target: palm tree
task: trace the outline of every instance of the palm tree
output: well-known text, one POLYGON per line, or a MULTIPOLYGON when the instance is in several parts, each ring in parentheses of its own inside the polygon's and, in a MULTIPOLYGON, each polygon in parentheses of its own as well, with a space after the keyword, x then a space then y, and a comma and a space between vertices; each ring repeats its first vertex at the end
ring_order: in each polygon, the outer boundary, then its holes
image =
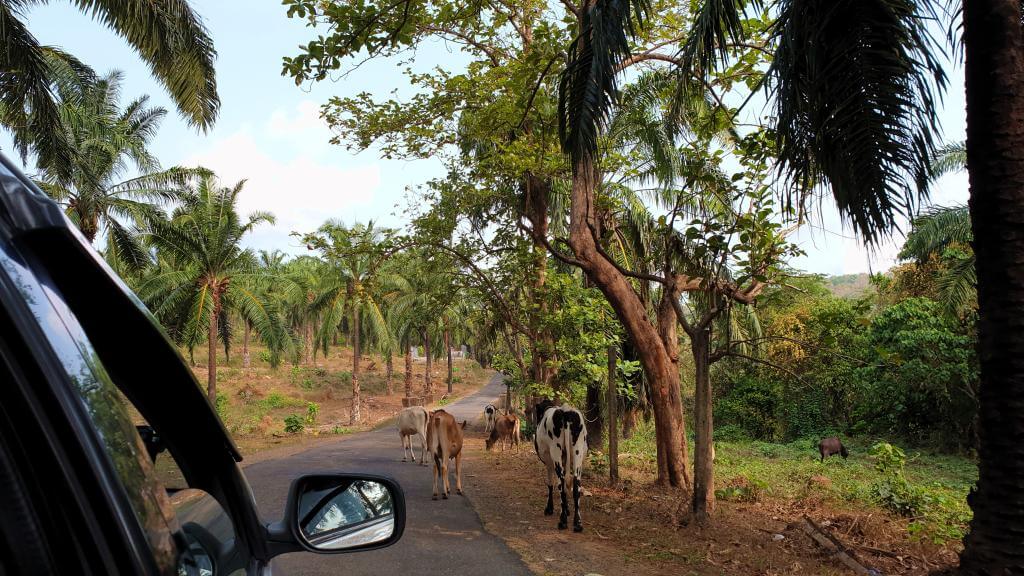
POLYGON ((105 230, 109 259, 122 261, 128 271, 139 271, 150 259, 134 229, 152 219, 164 217, 161 207, 179 199, 184 188, 199 178, 209 175, 209 171, 199 168, 174 167, 163 171, 148 147, 167 111, 161 107, 147 107, 149 97, 143 96, 132 101, 122 110, 119 105, 123 73, 114 71, 93 82, 64 84, 58 88, 60 129, 66 141, 74 152, 71 162, 54 164, 51 158, 39 158, 39 186, 63 206, 70 220, 76 224, 88 241, 93 242, 105 230), (122 180, 123 175, 132 167, 142 175, 122 180))
MULTIPOLYGON (((702 0, 680 53, 680 78, 709 74, 739 46, 749 46, 743 15, 748 5, 777 16, 767 45, 756 48, 770 53, 773 60, 762 85, 771 87, 772 120, 784 173, 798 189, 819 185, 828 186, 840 211, 869 243, 878 241, 892 231, 898 213, 909 214, 918 199, 926 194, 937 129, 936 101, 946 81, 927 25, 948 3, 937 0, 879 0, 867 3, 851 0, 780 0, 770 1, 702 0)), ((1019 440, 1024 430, 1024 336, 1017 319, 1024 317, 1024 234, 1019 233, 1024 211, 1021 183, 1024 179, 1024 134, 1024 42, 1021 0, 965 0, 951 4, 962 17, 966 76, 967 126, 966 156, 971 188, 970 212, 977 266, 979 312, 980 418, 979 482, 970 500, 974 515, 961 558, 962 573, 992 574, 1013 572, 1024 563, 1024 549, 1019 545, 1024 529, 1024 445, 1019 440)), ((564 148, 573 162, 576 217, 585 220, 588 195, 594 189, 597 137, 615 97, 617 68, 629 54, 629 35, 637 30, 635 19, 650 9, 648 0, 588 0, 580 8, 580 29, 562 79, 560 115, 564 148)), ((621 282, 602 265, 599 272, 609 276, 602 289, 617 292, 621 282)))
POLYGON ((939 258, 945 266, 938 280, 941 302, 946 311, 954 316, 961 316, 970 306, 975 297, 976 287, 975 256, 970 247, 973 241, 968 207, 963 204, 949 207, 933 207, 926 210, 912 220, 912 228, 899 255, 900 259, 913 259, 920 263, 939 258))
MULTIPOLYGON (((129 0, 121 2, 101 2, 94 0, 77 0, 77 7, 103 23, 124 39, 149 66, 154 77, 165 87, 181 113, 189 122, 205 131, 212 126, 219 109, 214 63, 216 52, 207 30, 187 0, 129 0)), ((59 104, 53 100, 53 88, 72 78, 87 81, 92 75, 91 70, 73 57, 53 47, 40 45, 25 24, 24 11, 33 5, 43 3, 39 0, 0 0, 0 67, 4 72, 0 77, 0 122, 13 133, 16 146, 25 162, 30 153, 36 155, 38 161, 52 165, 70 162, 74 157, 73 149, 61 127, 59 104)))
POLYGON ((375 340, 387 342, 391 337, 384 314, 381 288, 390 280, 379 271, 381 257, 377 248, 389 231, 375 226, 373 222, 348 227, 337 221, 328 221, 317 233, 324 242, 324 254, 327 264, 322 288, 315 297, 313 307, 321 314, 322 320, 317 340, 325 346, 337 331, 342 330, 347 320, 352 343, 353 358, 352 371, 352 386, 353 392, 350 423, 354 425, 360 421, 360 359, 364 335, 369 335, 375 340))
POLYGON ((273 300, 261 296, 262 289, 273 280, 267 270, 260 267, 255 253, 240 246, 242 238, 260 223, 274 223, 272 214, 257 212, 243 220, 236 211, 237 199, 244 186, 244 180, 229 188, 220 187, 214 176, 208 176, 184 194, 181 206, 176 209, 169 221, 154 221, 150 226, 150 238, 157 251, 161 268, 144 280, 139 292, 161 322, 176 326, 179 340, 191 347, 202 341, 205 329, 208 348, 208 393, 211 403, 216 403, 216 352, 220 324, 228 312, 234 312, 251 324, 261 339, 272 349, 279 350, 287 345, 287 337, 273 300))

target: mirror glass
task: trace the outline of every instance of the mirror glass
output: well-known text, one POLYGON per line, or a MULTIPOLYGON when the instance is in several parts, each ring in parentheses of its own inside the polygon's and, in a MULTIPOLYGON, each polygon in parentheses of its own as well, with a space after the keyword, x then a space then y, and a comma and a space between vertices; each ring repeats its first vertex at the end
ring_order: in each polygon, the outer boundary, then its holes
POLYGON ((330 477, 312 477, 303 483, 299 495, 297 520, 299 531, 309 545, 318 550, 337 550, 358 547, 385 541, 394 534, 394 516, 392 495, 387 486, 372 480, 330 477))

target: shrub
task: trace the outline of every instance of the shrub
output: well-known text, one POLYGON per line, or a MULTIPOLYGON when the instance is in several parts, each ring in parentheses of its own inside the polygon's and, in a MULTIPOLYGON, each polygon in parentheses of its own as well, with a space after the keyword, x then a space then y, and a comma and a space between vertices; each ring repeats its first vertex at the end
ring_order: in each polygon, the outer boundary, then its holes
POLYGON ((302 432, 304 429, 303 417, 298 414, 292 414, 284 418, 284 429, 286 433, 294 434, 302 432))
POLYGON ((535 424, 526 418, 521 421, 521 428, 520 430, 522 438, 527 440, 531 440, 535 433, 535 424))
POLYGON ((319 410, 319 404, 312 402, 307 402, 307 410, 305 419, 305 423, 311 425, 315 424, 318 416, 319 410))
POLYGON ((764 483, 754 480, 749 480, 743 476, 739 476, 729 481, 728 485, 724 488, 715 491, 715 497, 720 500, 739 502, 755 502, 759 500, 766 486, 764 483))
POLYGON ((341 371, 337 373, 337 384, 343 386, 350 386, 352 382, 352 375, 350 371, 341 371))
POLYGON ((222 392, 218 392, 216 396, 215 409, 218 416, 222 421, 226 421, 227 410, 229 403, 228 395, 222 392))
POLYGON ((874 445, 871 451, 871 455, 875 460, 875 469, 882 474, 882 478, 872 485, 872 495, 883 507, 899 515, 909 517, 918 515, 922 510, 925 502, 921 492, 910 484, 905 476, 904 469, 906 461, 905 453, 899 448, 883 441, 874 445))
POLYGON ((273 392, 269 394, 258 403, 260 408, 265 409, 275 409, 287 407, 295 407, 304 405, 303 401, 298 399, 285 396, 278 392, 273 392))
POLYGON ((270 352, 266 350, 261 350, 258 355, 258 359, 266 364, 270 364, 272 361, 272 357, 270 352))

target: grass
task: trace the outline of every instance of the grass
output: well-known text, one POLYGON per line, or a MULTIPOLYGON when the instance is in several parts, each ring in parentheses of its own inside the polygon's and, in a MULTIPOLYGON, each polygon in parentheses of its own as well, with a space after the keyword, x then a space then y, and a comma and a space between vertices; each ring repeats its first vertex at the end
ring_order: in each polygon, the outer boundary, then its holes
MULTIPOLYGON (((802 439, 784 445, 755 441, 716 441, 715 486, 726 499, 766 498, 787 501, 816 500, 837 508, 881 509, 872 488, 884 479, 869 454, 873 440, 861 439, 843 440, 850 452, 848 460, 833 456, 820 463, 817 451, 817 439, 802 439), (737 486, 750 487, 750 491, 736 490, 737 486)), ((957 456, 907 450, 905 477, 923 495, 925 502, 924 509, 907 523, 908 537, 926 538, 938 543, 961 538, 972 516, 965 497, 977 479, 977 467, 971 460, 957 456)), ((647 475, 656 475, 657 467, 653 423, 641 422, 632 438, 620 440, 620 466, 647 475)))

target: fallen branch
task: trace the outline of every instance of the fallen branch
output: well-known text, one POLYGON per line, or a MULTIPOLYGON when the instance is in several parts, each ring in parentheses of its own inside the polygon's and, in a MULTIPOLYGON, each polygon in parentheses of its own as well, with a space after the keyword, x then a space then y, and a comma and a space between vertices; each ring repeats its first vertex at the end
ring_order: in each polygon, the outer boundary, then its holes
POLYGON ((838 560, 852 570, 857 574, 867 576, 873 576, 881 574, 876 570, 867 568, 856 559, 852 552, 834 537, 826 532, 809 517, 805 515, 800 526, 803 531, 822 547, 832 552, 831 557, 838 560))

